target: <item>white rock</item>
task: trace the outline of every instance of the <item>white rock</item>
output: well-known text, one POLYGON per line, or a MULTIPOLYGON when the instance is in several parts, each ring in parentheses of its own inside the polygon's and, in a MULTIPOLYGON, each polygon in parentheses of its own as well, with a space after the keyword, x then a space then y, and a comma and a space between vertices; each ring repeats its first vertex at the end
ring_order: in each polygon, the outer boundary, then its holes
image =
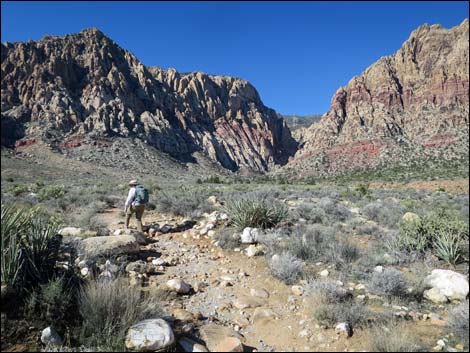
POLYGON ((261 248, 253 244, 252 244, 245 250, 245 254, 249 257, 252 257, 257 256, 262 254, 263 252, 261 248))
POLYGON ((213 230, 209 230, 207 233, 208 237, 213 238, 215 236, 216 232, 213 230))
POLYGON ((58 235, 59 234, 63 236, 78 236, 82 233, 82 229, 81 228, 71 227, 64 227, 58 231, 58 235))
POLYGON ((168 281, 167 281, 166 285, 170 290, 174 291, 179 294, 185 294, 189 293, 191 288, 190 285, 180 279, 172 279, 168 281))
POLYGON ((258 241, 259 233, 257 228, 246 227, 243 231, 242 235, 241 236, 241 243, 246 244, 253 244, 257 242, 258 241))
POLYGON ((377 266, 374 268, 374 272, 381 273, 382 273, 384 269, 383 270, 383 266, 379 266, 381 265, 377 266))
MULTIPOLYGON (((441 296, 445 296, 449 300, 465 300, 469 292, 469 284, 467 278, 463 275, 459 273, 449 270, 435 269, 425 279, 425 285, 430 288, 435 290, 430 294, 436 294, 437 290, 441 296)), ((427 293, 429 297, 430 292, 426 291, 427 293)))
POLYGON ((42 331, 41 336, 41 342, 47 345, 60 346, 62 345, 63 341, 59 334, 57 332, 54 328, 49 326, 42 331))
POLYGON ((346 337, 350 337, 353 335, 353 331, 351 326, 349 323, 345 322, 341 322, 335 326, 335 332, 338 334, 342 334, 346 336, 346 337))
POLYGON ((291 290, 294 295, 301 296, 303 295, 305 290, 304 289, 302 286, 297 285, 293 285, 291 288, 291 290))
POLYGON ((88 275, 89 271, 90 270, 86 267, 83 267, 80 271, 81 275, 85 277, 86 276, 88 275))
POLYGON ((126 347, 129 349, 141 351, 153 351, 160 350, 173 344, 174 340, 174 334, 169 324, 165 321, 161 319, 150 319, 139 322, 129 328, 126 338, 126 347))
POLYGON ((319 276, 326 277, 329 275, 329 271, 325 269, 326 270, 324 270, 319 273, 321 275, 319 276))

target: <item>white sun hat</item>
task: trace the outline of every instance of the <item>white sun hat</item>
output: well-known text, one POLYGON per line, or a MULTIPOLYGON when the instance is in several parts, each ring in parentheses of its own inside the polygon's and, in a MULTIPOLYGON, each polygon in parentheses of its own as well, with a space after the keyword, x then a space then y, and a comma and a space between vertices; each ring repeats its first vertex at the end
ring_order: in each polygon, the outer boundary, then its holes
POLYGON ((130 186, 134 186, 139 184, 138 183, 137 180, 131 180, 129 183, 130 186))

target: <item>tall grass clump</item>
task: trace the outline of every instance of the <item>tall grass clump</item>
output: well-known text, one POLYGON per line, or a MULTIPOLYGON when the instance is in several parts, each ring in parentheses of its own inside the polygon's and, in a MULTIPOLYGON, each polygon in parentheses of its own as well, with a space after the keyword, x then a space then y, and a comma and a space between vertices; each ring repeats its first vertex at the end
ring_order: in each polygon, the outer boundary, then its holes
POLYGON ((163 313, 160 308, 158 299, 152 296, 143 297, 143 295, 139 289, 129 286, 128 281, 123 278, 117 278, 110 281, 92 281, 82 287, 79 297, 79 311, 83 321, 80 339, 82 344, 112 351, 124 351, 125 347, 125 335, 130 326, 137 323, 142 320, 161 317, 163 313))
POLYGON ((225 211, 229 216, 232 225, 239 230, 243 230, 245 227, 249 227, 266 229, 274 227, 277 225, 287 217, 288 211, 286 206, 280 203, 269 200, 265 197, 256 198, 252 196, 232 200, 228 202, 225 211))
POLYGON ((384 325, 377 325, 371 328, 368 335, 368 350, 372 352, 415 352, 422 351, 422 348, 419 343, 419 338, 413 335, 409 328, 406 327, 405 324, 399 324, 395 322, 384 325))

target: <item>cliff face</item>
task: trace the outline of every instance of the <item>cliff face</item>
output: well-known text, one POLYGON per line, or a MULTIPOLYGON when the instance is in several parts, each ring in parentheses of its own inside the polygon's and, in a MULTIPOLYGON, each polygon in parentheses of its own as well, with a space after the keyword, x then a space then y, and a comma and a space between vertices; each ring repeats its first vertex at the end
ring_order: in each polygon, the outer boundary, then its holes
POLYGON ((322 118, 320 122, 312 126, 304 132, 305 146, 295 154, 294 165, 325 152, 331 163, 335 159, 334 155, 352 155, 351 165, 358 160, 358 165, 372 163, 390 143, 411 143, 426 147, 437 147, 453 143, 458 134, 468 134, 469 122, 469 23, 467 18, 462 24, 451 29, 445 29, 438 25, 424 25, 412 32, 409 38, 394 55, 383 57, 336 92, 332 99, 330 110, 322 118))
POLYGON ((275 165, 284 163, 296 151, 296 143, 290 135, 289 129, 273 110, 264 106, 255 88, 245 80, 229 77, 207 75, 202 73, 180 74, 171 69, 167 71, 159 68, 147 68, 132 55, 96 29, 88 29, 77 34, 60 37, 45 37, 38 42, 16 43, 3 43, 1 48, 2 72, 1 88, 2 122, 2 144, 11 144, 23 136, 46 137, 53 135, 65 140, 79 136, 108 136, 137 137, 158 149, 182 160, 191 160, 193 153, 197 152, 231 170, 265 171, 275 165))

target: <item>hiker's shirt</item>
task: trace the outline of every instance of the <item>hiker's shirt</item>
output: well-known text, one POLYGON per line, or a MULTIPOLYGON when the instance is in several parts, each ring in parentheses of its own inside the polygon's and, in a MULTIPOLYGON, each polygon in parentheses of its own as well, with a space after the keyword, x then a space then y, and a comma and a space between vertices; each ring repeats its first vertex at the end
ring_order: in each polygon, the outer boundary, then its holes
POLYGON ((129 207, 130 206, 137 206, 141 204, 139 202, 134 200, 135 199, 136 189, 137 188, 133 187, 131 188, 130 188, 127 199, 125 205, 125 207, 126 211, 129 207))

